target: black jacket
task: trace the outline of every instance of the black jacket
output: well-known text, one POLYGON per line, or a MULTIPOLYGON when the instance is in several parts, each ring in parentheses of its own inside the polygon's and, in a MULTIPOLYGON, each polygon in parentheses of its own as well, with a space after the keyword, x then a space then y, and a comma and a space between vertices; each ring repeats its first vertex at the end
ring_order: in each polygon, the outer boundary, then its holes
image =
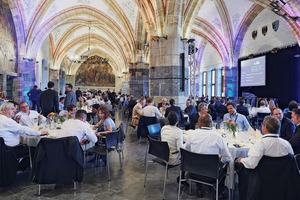
POLYGON ((141 116, 139 120, 139 122, 137 130, 137 135, 138 139, 141 137, 147 137, 149 134, 147 126, 149 125, 158 123, 158 119, 155 117, 149 117, 141 116))
POLYGON ((40 105, 42 112, 43 115, 47 117, 47 115, 51 112, 59 113, 59 107, 58 94, 55 90, 49 89, 44 91, 40 94, 40 105))
POLYGON ((173 111, 177 113, 178 118, 179 122, 182 117, 183 119, 183 114, 181 108, 177 106, 173 106, 175 105, 171 106, 167 108, 165 113, 165 117, 167 117, 170 112, 173 111))
POLYGON ((280 137, 286 140, 290 140, 294 133, 296 128, 295 127, 295 126, 291 120, 285 117, 283 117, 283 119, 281 121, 280 133, 280 137))
POLYGON ((42 138, 39 143, 37 147, 36 153, 33 162, 32 177, 32 181, 36 182, 39 184, 63 184, 70 183, 74 181, 82 182, 83 176, 84 158, 83 151, 81 147, 77 137, 73 136, 74 137, 67 137, 56 139, 46 138, 42 138))
POLYGON ((300 154, 300 126, 299 124, 296 128, 296 130, 295 135, 294 133, 292 137, 289 141, 294 151, 295 156, 296 154, 300 154))
POLYGON ((10 185, 15 181, 17 169, 18 162, 17 161, 17 157, 16 157, 11 149, 5 145, 4 140, 3 138, 0 138, 0 187, 5 187, 10 185))

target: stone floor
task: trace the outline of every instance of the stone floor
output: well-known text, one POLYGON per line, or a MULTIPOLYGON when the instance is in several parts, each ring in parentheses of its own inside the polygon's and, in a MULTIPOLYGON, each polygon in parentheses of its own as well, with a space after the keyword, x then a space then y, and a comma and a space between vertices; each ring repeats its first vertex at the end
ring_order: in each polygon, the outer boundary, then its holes
MULTIPOLYGON (((110 153, 111 175, 111 180, 109 183, 106 168, 103 164, 95 168, 93 162, 87 162, 85 169, 83 183, 78 185, 78 189, 73 192, 73 185, 62 187, 55 187, 55 185, 42 185, 41 196, 37 196, 37 185, 29 180, 29 173, 18 175, 17 179, 13 185, 8 188, 0 188, 0 200, 27 199, 86 199, 100 199, 123 200, 156 200, 163 199, 162 190, 163 192, 163 187, 164 167, 156 164, 150 164, 146 187, 144 187, 144 172, 145 168, 144 164, 144 160, 146 145, 146 141, 139 142, 136 137, 134 130, 130 127, 127 132, 126 141, 124 152, 124 160, 122 170, 120 167, 117 153, 110 153)), ((179 175, 179 167, 169 170, 169 178, 167 181, 165 199, 177 199, 177 191, 178 185, 175 178, 179 175)), ((194 191, 190 196, 186 190, 180 199, 198 199, 194 191)), ((121 114, 116 114, 116 123, 117 125, 122 121, 126 123, 122 118, 121 114)), ((205 194, 205 198, 200 199, 212 199, 213 193, 212 191, 205 194)), ((194 184, 193 189, 197 188, 194 184)))

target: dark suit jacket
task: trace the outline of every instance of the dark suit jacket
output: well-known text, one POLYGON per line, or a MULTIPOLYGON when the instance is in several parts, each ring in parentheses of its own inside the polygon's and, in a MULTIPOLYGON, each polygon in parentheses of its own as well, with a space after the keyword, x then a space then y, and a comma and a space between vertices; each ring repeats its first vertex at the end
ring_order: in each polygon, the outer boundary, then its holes
POLYGON ((280 135, 280 137, 286 140, 290 140, 295 131, 296 127, 295 126, 291 120, 285 117, 284 116, 281 122, 280 135))
MULTIPOLYGON (((162 103, 158 103, 157 108, 160 109, 158 108, 162 107, 162 103)), ((168 102, 167 104, 166 102, 166 106, 169 106, 168 102)))
POLYGON ((299 124, 296 128, 296 130, 295 135, 294 133, 292 137, 289 141, 294 151, 295 156, 296 154, 300 154, 300 126, 299 124))
POLYGON ((198 121, 199 115, 198 111, 197 113, 193 114, 189 119, 190 123, 190 129, 195 129, 195 127, 198 121))
POLYGON ((176 112, 179 120, 179 122, 182 117, 183 119, 183 114, 180 107, 176 106, 171 106, 167 108, 165 113, 165 117, 167 117, 169 113, 169 112, 173 111, 176 112))
POLYGON ((220 104, 217 108, 217 116, 221 118, 222 120, 223 118, 223 117, 227 112, 228 114, 228 111, 226 106, 222 104, 220 104))
POLYGON ((212 119, 212 120, 216 120, 217 118, 217 112, 215 107, 213 106, 215 105, 209 104, 208 107, 208 113, 211 115, 212 119))
POLYGON ((49 89, 44 91, 40 94, 40 104, 42 112, 43 115, 46 116, 51 112, 59 113, 59 107, 58 94, 55 90, 49 89))
POLYGON ((249 116, 249 112, 248 108, 243 105, 238 105, 236 111, 241 114, 245 116, 245 117, 249 116))

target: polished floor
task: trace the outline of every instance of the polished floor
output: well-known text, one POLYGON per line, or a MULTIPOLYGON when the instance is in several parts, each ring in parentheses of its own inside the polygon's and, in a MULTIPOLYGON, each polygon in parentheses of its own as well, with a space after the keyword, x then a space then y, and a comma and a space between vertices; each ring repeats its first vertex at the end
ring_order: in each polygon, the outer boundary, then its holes
MULTIPOLYGON (((163 192, 163 185, 164 169, 162 166, 155 164, 150 164, 146 187, 144 187, 144 171, 145 169, 144 160, 146 145, 146 141, 139 142, 133 129, 129 126, 127 133, 124 154, 123 168, 120 168, 118 153, 111 153, 110 157, 111 173, 111 180, 109 183, 106 168, 101 162, 99 166, 95 167, 93 162, 87 162, 85 168, 83 183, 78 185, 77 191, 73 191, 73 185, 69 185, 62 187, 55 187, 55 185, 42 185, 41 196, 37 196, 37 185, 29 180, 29 173, 19 174, 14 184, 8 188, 0 188, 0 200, 27 199, 92 199, 130 200, 156 200, 163 199, 162 190, 163 192)), ((179 167, 169 170, 169 177, 167 181, 165 199, 177 199, 177 193, 178 185, 175 178, 179 175, 179 167)), ((190 196, 188 190, 183 192, 181 199, 198 199, 194 190, 190 196)), ((116 123, 117 125, 122 121, 126 123, 126 120, 122 120, 121 114, 116 114, 116 123)), ((213 191, 205 192, 205 198, 200 199, 212 199, 213 191)), ((194 184, 193 189, 197 188, 194 184)))

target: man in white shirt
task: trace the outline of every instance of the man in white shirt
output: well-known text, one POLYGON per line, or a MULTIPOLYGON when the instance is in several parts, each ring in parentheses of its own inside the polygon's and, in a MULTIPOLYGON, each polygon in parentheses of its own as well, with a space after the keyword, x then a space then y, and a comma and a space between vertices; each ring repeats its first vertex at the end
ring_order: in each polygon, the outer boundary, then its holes
POLYGON ((85 144, 87 140, 92 141, 90 142, 96 143, 98 139, 97 138, 94 131, 92 129, 88 123, 86 123, 87 114, 85 110, 78 110, 75 115, 75 119, 71 119, 66 121, 62 124, 61 129, 59 133, 59 137, 63 137, 76 136, 81 144, 85 144))
POLYGON ((256 117, 257 115, 257 113, 271 113, 271 111, 266 105, 266 104, 265 100, 261 99, 263 100, 260 100, 260 107, 256 109, 252 114, 251 112, 252 117, 256 117))
POLYGON ((162 113, 161 113, 163 108, 161 106, 161 112, 159 111, 157 107, 153 106, 153 98, 149 97, 147 100, 147 106, 143 108, 143 115, 147 117, 163 117, 162 113))
MULTIPOLYGON (((199 117, 198 122, 200 129, 196 129, 191 135, 189 135, 185 144, 185 149, 186 149, 192 152, 203 154, 215 154, 220 156, 220 165, 219 172, 221 178, 225 175, 227 167, 226 168, 224 164, 232 160, 232 158, 228 148, 225 142, 221 136, 213 130, 211 130, 212 117, 208 114, 204 114, 199 117)), ((197 194, 199 198, 203 197, 202 187, 201 184, 197 184, 197 194)), ((223 178, 219 185, 219 195, 225 190, 224 183, 225 178, 223 178)), ((203 178, 194 174, 189 175, 194 179, 203 178)), ((222 194, 225 195, 227 194, 222 194)))
POLYGON ((35 125, 44 123, 46 121, 46 117, 45 117, 37 112, 38 111, 33 110, 29 110, 29 106, 27 102, 21 102, 19 105, 21 111, 15 115, 17 116, 15 117, 20 117, 19 123, 24 126, 33 126, 35 125))
POLYGON ((253 147, 249 150, 248 155, 248 157, 244 158, 237 158, 236 161, 238 163, 242 163, 246 169, 254 169, 258 164, 260 160, 263 156, 276 157, 280 157, 285 156, 289 154, 294 154, 293 150, 289 142, 283 139, 278 136, 278 132, 280 128, 280 122, 277 118, 269 116, 267 116, 264 120, 262 126, 262 132, 263 134, 262 139, 255 143, 253 147))
POLYGON ((20 163, 19 164, 18 169, 23 171, 24 170, 29 166, 29 159, 28 155, 29 155, 28 147, 24 145, 19 145, 20 143, 20 134, 37 135, 35 136, 45 135, 49 133, 46 131, 42 131, 40 132, 25 126, 22 126, 12 119, 14 117, 16 109, 15 110, 14 104, 10 103, 5 103, 0 106, 0 135, 4 140, 5 145, 9 147, 13 151, 16 156, 17 159, 27 156, 26 159, 22 159, 20 163))

